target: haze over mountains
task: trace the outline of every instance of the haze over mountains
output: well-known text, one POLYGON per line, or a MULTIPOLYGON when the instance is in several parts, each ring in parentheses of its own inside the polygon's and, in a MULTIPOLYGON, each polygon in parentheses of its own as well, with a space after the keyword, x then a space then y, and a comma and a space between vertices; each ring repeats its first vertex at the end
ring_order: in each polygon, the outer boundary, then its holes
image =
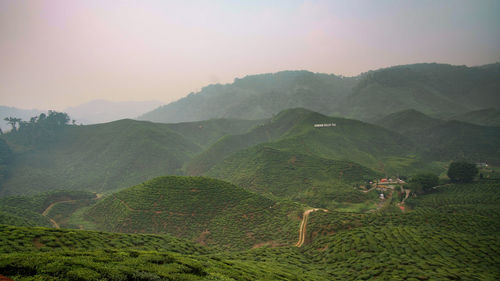
MULTIPOLYGON (((160 101, 138 101, 140 102, 131 101, 117 102, 105 100, 93 100, 86 103, 76 106, 66 108, 63 111, 69 114, 72 119, 76 121, 77 124, 87 124, 85 125, 109 122, 127 118, 136 118, 141 115, 156 108, 162 104, 160 101)), ((29 121, 30 118, 38 115, 43 112, 47 113, 47 110, 43 110, 37 109, 29 110, 11 107, 0 106, 0 127, 3 131, 10 130, 11 126, 4 121, 4 118, 9 117, 15 117, 20 118, 25 121, 29 121)))
POLYGON ((285 71, 272 74, 255 75, 235 79, 233 83, 224 85, 217 84, 204 87, 199 93, 193 93, 175 102, 168 104, 141 116, 140 119, 168 123, 204 120, 214 118, 228 118, 259 119, 268 118, 287 108, 301 107, 327 115, 341 116, 368 121, 374 118, 380 118, 388 114, 407 109, 414 109, 434 117, 449 117, 470 111, 491 108, 499 109, 500 105, 498 90, 500 86, 500 63, 475 67, 457 66, 432 63, 424 64, 403 65, 366 72, 355 77, 347 77, 302 71, 285 71))

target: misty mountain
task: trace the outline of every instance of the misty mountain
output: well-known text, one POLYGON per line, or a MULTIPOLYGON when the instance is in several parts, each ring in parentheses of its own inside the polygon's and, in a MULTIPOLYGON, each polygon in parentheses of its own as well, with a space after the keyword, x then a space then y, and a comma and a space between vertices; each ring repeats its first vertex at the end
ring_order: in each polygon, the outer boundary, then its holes
POLYGON ((205 87, 198 93, 192 93, 179 100, 158 108, 141 116, 140 119, 166 123, 175 122, 204 120, 214 118, 230 118, 259 119, 268 118, 287 108, 301 107, 324 114, 348 117, 367 121, 406 109, 414 109, 434 117, 448 117, 469 111, 493 107, 500 108, 500 98, 497 93, 500 89, 500 63, 475 67, 457 66, 433 63, 396 66, 367 72, 355 77, 344 77, 304 71, 285 71, 276 73, 247 76, 241 79, 235 79, 233 83, 222 85, 218 84, 205 87))
POLYGON ((76 106, 67 108, 63 111, 70 115, 72 119, 76 119, 77 123, 90 124, 102 123, 129 118, 135 118, 160 106, 162 103, 158 101, 133 101, 117 102, 105 100, 92 100, 92 101, 76 106))
POLYGON ((169 123, 187 121, 196 121, 217 118, 263 119, 271 117, 285 109, 301 107, 325 114, 331 113, 333 105, 338 103, 348 95, 355 84, 356 79, 304 71, 285 71, 277 73, 247 76, 241 79, 236 78, 233 83, 224 85, 219 84, 206 86, 198 93, 191 93, 186 97, 154 110, 143 115, 138 119, 169 123))

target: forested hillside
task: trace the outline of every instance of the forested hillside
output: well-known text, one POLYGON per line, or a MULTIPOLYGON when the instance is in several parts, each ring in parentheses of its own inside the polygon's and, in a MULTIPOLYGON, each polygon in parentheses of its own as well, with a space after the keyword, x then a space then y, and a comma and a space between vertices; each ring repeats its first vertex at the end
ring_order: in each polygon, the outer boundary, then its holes
POLYGON ((347 117, 367 121, 406 109, 414 109, 435 117, 449 117, 469 111, 487 108, 500 108, 500 99, 497 94, 500 88, 500 63, 476 67, 457 66, 433 63, 425 64, 402 65, 368 72, 355 77, 342 77, 304 71, 287 71, 270 74, 254 75, 235 80, 231 84, 207 86, 197 93, 192 93, 177 101, 158 108, 140 117, 140 119, 166 123, 203 120, 214 118, 228 118, 261 119, 268 118, 287 108, 301 107, 324 114, 347 117))

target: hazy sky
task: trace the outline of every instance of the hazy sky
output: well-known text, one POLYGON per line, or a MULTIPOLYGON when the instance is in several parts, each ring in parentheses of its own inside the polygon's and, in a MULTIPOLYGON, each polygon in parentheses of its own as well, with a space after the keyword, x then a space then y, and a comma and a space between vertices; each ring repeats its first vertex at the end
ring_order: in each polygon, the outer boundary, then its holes
POLYGON ((278 1, 274 0, 222 1, 148 1, 80 0, 42 1, 0 0, 0 104, 24 108, 59 109, 97 99, 118 100, 158 100, 168 103, 211 83, 229 83, 236 77, 254 74, 299 69, 350 76, 381 67, 419 62, 438 62, 473 66, 500 61, 500 1, 461 0, 371 1, 278 1))

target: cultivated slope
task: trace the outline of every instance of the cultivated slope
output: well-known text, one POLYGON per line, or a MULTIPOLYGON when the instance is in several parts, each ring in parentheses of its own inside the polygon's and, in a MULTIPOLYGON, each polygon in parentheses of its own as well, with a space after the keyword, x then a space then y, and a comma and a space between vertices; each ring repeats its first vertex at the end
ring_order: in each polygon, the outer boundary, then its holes
POLYGON ((248 248, 262 243, 283 244, 291 244, 295 242, 299 223, 298 219, 301 209, 295 203, 278 202, 245 190, 223 181, 198 177, 180 177, 171 176, 157 178, 111 195, 93 206, 86 214, 86 218, 96 224, 99 229, 108 231, 138 233, 167 233, 197 241, 202 244, 217 245, 232 249, 248 248))
POLYGON ((268 143, 267 145, 276 149, 330 159, 344 159, 356 162, 373 169, 384 170, 384 159, 392 156, 403 157, 412 153, 412 143, 403 136, 377 126, 354 120, 330 117, 304 109, 290 109, 280 113, 266 124, 255 128, 246 134, 225 137, 196 157, 187 165, 187 173, 194 175, 204 173, 214 166, 222 162, 225 158, 238 151, 262 143, 268 143), (336 127, 315 128, 313 124, 335 123, 336 127))
POLYGON ((192 142, 205 149, 226 135, 236 135, 245 133, 255 126, 256 126, 265 122, 265 120, 253 120, 231 119, 213 119, 211 120, 168 124, 167 127, 171 130, 176 132, 192 142))
POLYGON ((180 135, 172 131, 165 124, 155 124, 150 122, 127 120, 121 120, 116 122, 87 126, 66 126, 51 132, 50 137, 32 137, 21 132, 4 135, 10 146, 15 148, 16 154, 9 168, 9 174, 0 191, 0 195, 19 194, 25 194, 57 189, 66 189, 98 191, 104 191, 127 187, 159 175, 170 174, 179 174, 183 164, 195 154, 199 152, 201 148, 180 135))
MULTIPOLYGON (((46 132, 39 128, 42 133, 27 130, 6 134, 2 136, 16 153, 8 157, 9 162, 6 167, 1 159, 6 158, 2 145, 0 149, 0 195, 35 193, 52 189, 71 189, 88 190, 98 192, 128 187, 159 175, 182 174, 183 165, 195 155, 227 134, 241 134, 263 121, 256 121, 220 119, 188 123, 170 124, 162 124, 126 119, 110 123, 87 126, 66 126, 46 132)), ((0 145, 4 143, 1 139, 0 145)))
POLYGON ((362 193, 352 188, 354 183, 365 185, 367 181, 371 180, 381 175, 354 162, 327 159, 295 152, 278 150, 264 145, 259 145, 236 153, 227 158, 221 163, 209 170, 205 175, 226 180, 240 186, 260 193, 289 198, 306 204, 310 206, 324 208, 333 208, 340 203, 360 203, 372 199, 371 194, 362 193))
POLYGON ((309 217, 305 253, 312 261, 325 263, 324 272, 328 274, 332 280, 344 280, 379 279, 383 280, 402 279, 476 280, 496 280, 500 273, 498 265, 500 244, 498 233, 500 229, 500 197, 498 193, 499 181, 485 181, 466 184, 451 184, 438 187, 432 193, 409 198, 406 202, 406 208, 403 212, 396 206, 399 196, 393 195, 393 204, 377 213, 356 214, 333 212, 313 212, 309 217))

